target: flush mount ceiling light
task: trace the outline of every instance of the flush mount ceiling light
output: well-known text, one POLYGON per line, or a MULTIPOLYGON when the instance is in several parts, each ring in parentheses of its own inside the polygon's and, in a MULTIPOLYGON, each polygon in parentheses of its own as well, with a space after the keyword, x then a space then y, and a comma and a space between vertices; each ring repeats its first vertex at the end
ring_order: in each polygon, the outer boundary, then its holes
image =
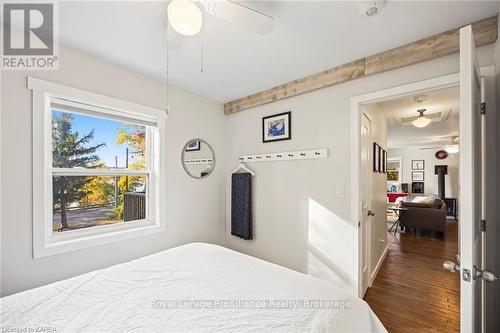
POLYGON ((459 152, 459 146, 457 145, 451 145, 444 148, 444 149, 447 153, 451 154, 455 154, 459 152))
POLYGON ((459 146, 458 141, 459 143, 459 137, 457 136, 453 136, 450 141, 451 141, 450 145, 446 146, 444 149, 447 153, 451 154, 455 154, 459 152, 459 146))
POLYGON ((203 21, 202 13, 200 9, 197 5, 192 2, 188 0, 172 0, 169 4, 167 10, 168 20, 172 28, 178 33, 184 36, 193 36, 199 33, 201 29, 203 21))
POLYGON ((425 113, 426 109, 420 109, 416 111, 420 113, 419 117, 412 122, 413 125, 418 128, 423 128, 429 125, 431 121, 432 120, 424 116, 424 111, 425 113))

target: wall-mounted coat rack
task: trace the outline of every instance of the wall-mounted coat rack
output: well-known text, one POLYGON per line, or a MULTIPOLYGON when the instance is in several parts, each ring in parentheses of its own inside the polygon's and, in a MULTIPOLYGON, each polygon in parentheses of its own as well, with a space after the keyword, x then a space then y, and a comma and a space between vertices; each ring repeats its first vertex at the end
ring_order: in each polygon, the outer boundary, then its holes
POLYGON ((315 149, 311 150, 296 151, 286 152, 266 153, 251 155, 238 156, 239 161, 247 163, 257 162, 276 161, 298 160, 319 159, 323 159, 328 158, 328 149, 315 149))
POLYGON ((209 158, 201 158, 197 159, 188 159, 184 160, 184 162, 187 166, 188 164, 191 165, 207 164, 211 164, 213 163, 213 159, 209 158))

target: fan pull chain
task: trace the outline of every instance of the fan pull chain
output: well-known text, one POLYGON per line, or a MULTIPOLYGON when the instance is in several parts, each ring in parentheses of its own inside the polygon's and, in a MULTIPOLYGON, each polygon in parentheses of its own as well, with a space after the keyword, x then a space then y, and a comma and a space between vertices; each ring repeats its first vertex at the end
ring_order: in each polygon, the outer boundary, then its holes
POLYGON ((167 22, 166 41, 166 85, 167 83, 166 92, 166 103, 167 105, 165 111, 168 116, 169 108, 169 23, 167 18, 167 22))
POLYGON ((205 40, 205 33, 204 29, 202 29, 201 40, 201 53, 200 68, 200 72, 203 73, 204 71, 204 58, 205 40))

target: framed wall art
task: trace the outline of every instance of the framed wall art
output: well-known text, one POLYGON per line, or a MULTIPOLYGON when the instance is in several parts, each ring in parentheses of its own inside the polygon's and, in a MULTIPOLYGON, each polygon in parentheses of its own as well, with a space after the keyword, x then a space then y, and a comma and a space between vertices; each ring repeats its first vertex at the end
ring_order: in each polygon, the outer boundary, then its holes
POLYGON ((423 160, 412 160, 412 170, 424 170, 425 168, 425 161, 423 160))
POLYGON ((425 180, 424 177, 424 171, 412 171, 412 181, 417 182, 423 182, 425 180))
POLYGON ((263 143, 285 140, 291 140, 291 112, 286 112, 265 117, 262 120, 262 137, 263 143))
POLYGON ((380 158, 379 151, 379 147, 377 143, 375 142, 373 142, 373 172, 379 172, 379 162, 380 158))

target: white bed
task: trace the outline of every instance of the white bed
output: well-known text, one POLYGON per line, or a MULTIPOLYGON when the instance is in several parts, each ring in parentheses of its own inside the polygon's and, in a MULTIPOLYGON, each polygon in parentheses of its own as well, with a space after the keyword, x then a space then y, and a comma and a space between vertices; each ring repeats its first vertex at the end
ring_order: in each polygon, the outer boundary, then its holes
POLYGON ((27 329, 63 332, 203 332, 270 332, 387 332, 366 303, 351 292, 315 278, 219 246, 201 243, 193 243, 164 251, 142 258, 2 298, 1 310, 1 325, 3 329, 27 329), (311 303, 321 299, 322 303, 311 303))

